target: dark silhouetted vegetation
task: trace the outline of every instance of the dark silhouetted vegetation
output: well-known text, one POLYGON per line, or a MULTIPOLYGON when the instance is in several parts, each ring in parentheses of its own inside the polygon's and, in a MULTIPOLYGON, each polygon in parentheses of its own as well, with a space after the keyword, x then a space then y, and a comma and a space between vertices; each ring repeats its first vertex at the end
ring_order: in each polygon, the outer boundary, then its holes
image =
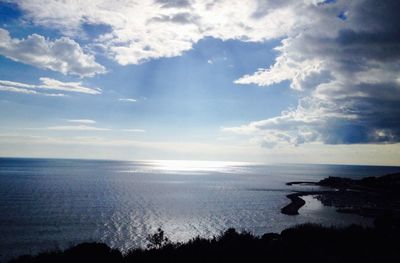
POLYGON ((171 243, 169 239, 164 235, 164 231, 160 228, 158 228, 156 233, 152 235, 149 235, 147 239, 149 243, 147 244, 147 248, 152 249, 158 249, 165 246, 169 245, 171 243))
POLYGON ((400 174, 399 173, 395 174, 390 174, 382 176, 376 177, 368 177, 358 180, 348 178, 334 177, 329 177, 322 180, 315 184, 340 189, 349 189, 368 190, 381 191, 386 193, 393 192, 393 194, 397 194, 400 195, 400 174))
POLYGON ((106 244, 92 243, 82 244, 63 251, 43 253, 36 256, 23 256, 13 260, 12 263, 67 262, 115 262, 119 263, 132 262, 260 262, 370 262, 400 262, 400 225, 399 220, 389 214, 375 220, 376 224, 375 228, 365 228, 358 226, 351 226, 344 228, 323 227, 318 225, 308 224, 301 225, 285 230, 280 234, 269 233, 262 236, 255 236, 246 232, 239 233, 234 229, 229 229, 219 236, 209 239, 198 237, 184 243, 172 243, 165 236, 161 229, 149 238, 150 246, 145 249, 134 249, 123 255, 117 250, 109 248, 106 244))

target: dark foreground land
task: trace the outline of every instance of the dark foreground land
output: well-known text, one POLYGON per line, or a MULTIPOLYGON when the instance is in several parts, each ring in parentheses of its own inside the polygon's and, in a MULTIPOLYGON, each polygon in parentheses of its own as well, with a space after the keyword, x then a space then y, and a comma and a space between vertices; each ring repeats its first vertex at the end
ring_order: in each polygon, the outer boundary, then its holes
POLYGON ((110 249, 107 245, 99 243, 87 243, 78 245, 64 251, 43 253, 36 256, 23 256, 11 261, 15 263, 52 262, 174 262, 298 262, 400 262, 400 223, 389 215, 375 220, 376 224, 375 228, 363 228, 359 226, 352 226, 345 228, 328 228, 312 224, 301 225, 285 230, 280 234, 266 234, 260 237, 245 233, 238 233, 234 229, 230 229, 218 237, 211 239, 196 238, 186 243, 170 243, 163 235, 162 230, 151 238, 151 246, 147 249, 135 249, 123 256, 118 250, 110 249))

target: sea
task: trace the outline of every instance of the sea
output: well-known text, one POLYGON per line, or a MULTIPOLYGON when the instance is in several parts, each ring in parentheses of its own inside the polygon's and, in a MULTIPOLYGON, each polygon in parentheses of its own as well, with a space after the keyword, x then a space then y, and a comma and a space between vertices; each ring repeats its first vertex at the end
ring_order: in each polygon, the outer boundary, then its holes
MULTIPOLYGON (((36 254, 40 252, 67 248, 82 242, 103 242, 124 252, 134 248, 146 246, 148 236, 156 232, 159 227, 163 229, 167 237, 174 242, 184 242, 197 236, 212 237, 232 227, 240 231, 248 231, 256 235, 272 232, 279 232, 288 227, 307 222, 338 226, 352 224, 370 225, 372 220, 355 215, 337 213, 334 208, 323 206, 316 198, 306 196, 306 205, 300 209, 298 217, 281 214, 279 210, 290 202, 286 195, 305 186, 286 186, 287 181, 317 181, 329 176, 357 178, 400 172, 400 167, 374 166, 289 164, 271 164, 267 165, 246 163, 195 161, 133 161, 15 158, 0 158, 0 261, 5 262, 11 258, 24 254, 36 254)), ((313 189, 318 190, 317 186, 308 186, 308 190, 313 189)))

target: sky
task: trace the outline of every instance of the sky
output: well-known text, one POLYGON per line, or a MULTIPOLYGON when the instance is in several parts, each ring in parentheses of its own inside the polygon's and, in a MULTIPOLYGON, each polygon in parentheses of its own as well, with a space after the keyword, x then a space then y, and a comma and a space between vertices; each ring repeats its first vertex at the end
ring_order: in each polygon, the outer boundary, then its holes
POLYGON ((141 160, 146 159, 165 159, 255 162, 260 163, 319 163, 400 165, 400 16, 400 2, 395 0, 244 0, 144 0, 140 1, 72 0, 0 0, 0 156, 141 160))

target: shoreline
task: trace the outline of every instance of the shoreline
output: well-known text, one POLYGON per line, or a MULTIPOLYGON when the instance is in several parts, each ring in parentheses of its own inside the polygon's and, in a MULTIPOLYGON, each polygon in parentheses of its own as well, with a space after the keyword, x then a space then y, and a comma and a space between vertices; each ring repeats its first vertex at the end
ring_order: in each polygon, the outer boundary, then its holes
MULTIPOLYGON (((291 202, 287 205, 281 209, 281 213, 287 215, 293 216, 295 215, 299 215, 299 209, 305 205, 306 203, 301 197, 303 196, 323 194, 323 191, 297 191, 297 192, 286 195, 286 196, 291 202)), ((294 181, 292 182, 288 182, 285 184, 289 186, 298 185, 311 185, 318 186, 318 182, 304 181, 294 181)))
POLYGON ((359 180, 339 177, 330 177, 323 179, 318 182, 302 181, 287 182, 287 186, 300 185, 325 187, 330 190, 312 191, 296 191, 286 196, 291 202, 281 209, 281 213, 288 215, 297 215, 300 208, 304 206, 306 202, 301 198, 302 196, 315 195, 316 199, 320 201, 325 206, 335 207, 337 212, 342 213, 354 214, 365 217, 374 218, 388 214, 388 213, 400 218, 400 174, 396 173, 377 177, 367 177, 359 180))
POLYGON ((306 202, 301 198, 299 197, 304 195, 300 193, 293 193, 295 194, 290 194, 285 197, 289 198, 291 201, 291 203, 290 203, 281 209, 281 213, 288 215, 297 215, 299 214, 298 211, 302 206, 304 206, 306 202))
POLYGON ((307 191, 303 192, 299 192, 293 193, 286 195, 287 198, 291 200, 291 202, 287 205, 281 209, 281 213, 285 214, 286 215, 299 215, 299 209, 305 205, 307 203, 300 197, 304 196, 325 194, 324 193, 323 191, 307 191))

